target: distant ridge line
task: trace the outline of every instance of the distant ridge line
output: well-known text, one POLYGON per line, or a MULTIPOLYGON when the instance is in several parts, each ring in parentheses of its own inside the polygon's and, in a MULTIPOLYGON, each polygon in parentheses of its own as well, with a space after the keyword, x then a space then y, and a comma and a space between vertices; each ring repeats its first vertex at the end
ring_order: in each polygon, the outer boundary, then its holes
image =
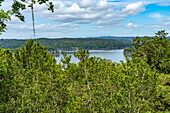
MULTIPOLYGON (((96 38, 101 39, 121 39, 132 40, 134 40, 132 39, 137 37, 128 36, 130 37, 126 36, 100 36, 98 37, 85 37, 88 38, 94 38, 98 39, 96 38)), ((170 36, 168 36, 167 39, 170 39, 170 36)), ((143 36, 138 36, 141 37, 145 37, 143 36)), ((150 35, 149 37, 151 37, 150 35)), ((154 36, 153 35, 153 37, 154 37, 154 36)))
MULTIPOLYGON (((130 40, 134 40, 132 39, 137 37, 134 36, 96 36, 92 37, 75 37, 77 38, 69 37, 56 38, 52 37, 41 37, 37 38, 39 37, 35 38, 23 39, 24 38, 19 39, 21 38, 6 38, 8 39, 4 38, 1 38, 0 40, 30 40, 31 39, 35 40, 48 39, 46 40, 50 39, 48 40, 53 39, 90 39, 88 38, 95 39, 121 39, 130 40)), ((167 39, 170 39, 170 36, 168 36, 167 39)), ((143 37, 145 36, 138 36, 142 38, 143 37)), ((150 36, 149 36, 147 37, 152 37, 150 36)))
POLYGON ((120 37, 112 36, 101 36, 97 37, 85 37, 88 38, 93 38, 106 39, 121 39, 132 40, 134 40, 132 39, 136 37, 130 37, 132 36, 127 37, 129 36, 125 37, 121 36, 120 37))

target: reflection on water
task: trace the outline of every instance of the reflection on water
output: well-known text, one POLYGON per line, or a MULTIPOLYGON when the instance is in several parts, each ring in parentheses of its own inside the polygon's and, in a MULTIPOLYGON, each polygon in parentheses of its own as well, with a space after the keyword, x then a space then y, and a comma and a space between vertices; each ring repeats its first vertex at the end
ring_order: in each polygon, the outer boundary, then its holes
MULTIPOLYGON (((112 60, 112 62, 115 62, 120 63, 120 62, 122 59, 125 63, 126 60, 124 55, 123 54, 123 50, 125 49, 121 49, 117 50, 90 50, 90 57, 97 56, 95 57, 100 57, 104 59, 104 58, 112 60)), ((79 61, 79 59, 75 58, 73 53, 75 52, 73 51, 66 51, 64 52, 68 54, 66 55, 71 55, 72 56, 71 61, 71 62, 78 63, 79 61)), ((63 57, 62 53, 61 55, 60 53, 60 57, 56 57, 57 63, 60 62, 61 57, 63 57)))

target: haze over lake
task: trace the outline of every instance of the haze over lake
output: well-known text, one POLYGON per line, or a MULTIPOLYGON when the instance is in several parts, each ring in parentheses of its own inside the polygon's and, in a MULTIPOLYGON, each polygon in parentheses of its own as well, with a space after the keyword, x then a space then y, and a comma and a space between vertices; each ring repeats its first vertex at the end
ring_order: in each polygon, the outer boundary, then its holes
MULTIPOLYGON (((119 49, 117 50, 90 50, 90 57, 94 57, 94 56, 103 58, 104 60, 104 58, 109 59, 113 62, 121 63, 120 62, 122 59, 125 63, 126 59, 123 53, 123 51, 125 49, 119 49)), ((68 54, 66 55, 72 55, 71 62, 74 63, 72 62, 77 63, 79 62, 79 59, 75 58, 73 53, 75 52, 73 51, 66 51, 64 52, 68 54)), ((61 57, 63 57, 63 56, 61 53, 59 57, 56 57, 57 63, 60 62, 61 57)))

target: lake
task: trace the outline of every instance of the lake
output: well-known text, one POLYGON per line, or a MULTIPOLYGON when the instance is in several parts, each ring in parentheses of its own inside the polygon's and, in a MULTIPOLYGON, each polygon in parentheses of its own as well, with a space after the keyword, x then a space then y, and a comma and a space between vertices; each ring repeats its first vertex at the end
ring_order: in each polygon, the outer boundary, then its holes
MULTIPOLYGON (((125 62, 126 62, 125 55, 124 57, 123 50, 125 49, 120 49, 116 50, 90 50, 90 57, 94 57, 93 56, 109 59, 113 61, 111 62, 115 62, 120 63, 121 59, 122 60, 125 62)), ((73 51, 65 51, 65 53, 69 54, 67 55, 72 55, 71 62, 78 63, 79 61, 79 59, 75 58, 73 53, 75 52, 73 51)), ((60 62, 61 57, 63 57, 63 56, 61 53, 59 57, 56 57, 57 63, 60 62)))

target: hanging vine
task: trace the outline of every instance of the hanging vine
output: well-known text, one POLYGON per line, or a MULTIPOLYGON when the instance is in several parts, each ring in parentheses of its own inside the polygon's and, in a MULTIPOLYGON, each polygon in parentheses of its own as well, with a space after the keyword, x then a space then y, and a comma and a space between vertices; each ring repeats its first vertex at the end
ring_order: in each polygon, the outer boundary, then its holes
POLYGON ((32 16, 33 28, 34 38, 35 36, 35 29, 34 16, 34 11, 33 7, 31 8, 32 12, 32 16))
POLYGON ((34 14, 34 10, 33 3, 32 3, 27 7, 31 7, 32 16, 32 20, 33 30, 34 38, 35 36, 35 25, 34 14))

